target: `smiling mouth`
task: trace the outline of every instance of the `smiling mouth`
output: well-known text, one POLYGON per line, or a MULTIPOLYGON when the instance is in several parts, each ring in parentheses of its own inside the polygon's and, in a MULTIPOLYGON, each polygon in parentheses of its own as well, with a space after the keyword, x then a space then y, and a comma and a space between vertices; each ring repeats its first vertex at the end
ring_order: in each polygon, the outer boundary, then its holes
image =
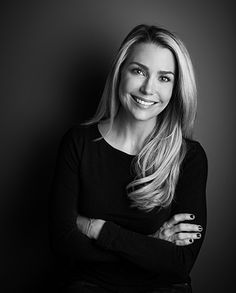
POLYGON ((150 102, 144 100, 140 98, 133 95, 130 96, 136 101, 134 102, 136 102, 141 105, 146 106, 151 106, 157 103, 157 102, 150 101, 150 102))

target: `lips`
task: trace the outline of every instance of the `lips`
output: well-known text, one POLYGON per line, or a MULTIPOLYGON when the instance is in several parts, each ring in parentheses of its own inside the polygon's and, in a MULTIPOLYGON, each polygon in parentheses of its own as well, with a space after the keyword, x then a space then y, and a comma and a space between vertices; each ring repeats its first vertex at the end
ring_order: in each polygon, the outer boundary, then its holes
POLYGON ((146 107, 151 106, 157 103, 158 102, 148 100, 143 98, 138 97, 134 95, 131 95, 131 96, 135 101, 137 103, 141 105, 146 106, 146 107))

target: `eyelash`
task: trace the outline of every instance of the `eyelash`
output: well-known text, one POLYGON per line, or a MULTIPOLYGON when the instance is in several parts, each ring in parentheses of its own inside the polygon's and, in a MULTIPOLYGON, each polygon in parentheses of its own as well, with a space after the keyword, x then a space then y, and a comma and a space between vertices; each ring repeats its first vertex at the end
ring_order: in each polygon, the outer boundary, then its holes
POLYGON ((169 77, 165 76, 160 76, 159 80, 160 79, 162 80, 160 81, 166 82, 170 82, 171 79, 169 77))
MULTIPOLYGON (((138 68, 134 68, 133 70, 132 68, 132 72, 138 75, 140 75, 140 74, 144 76, 146 76, 146 74, 142 69, 138 68)), ((160 76, 159 79, 160 81, 165 82, 170 82, 171 80, 169 77, 165 76, 160 76)))
POLYGON ((144 72, 139 68, 135 68, 131 70, 133 71, 132 72, 139 75, 141 71, 141 75, 146 76, 146 73, 144 72))

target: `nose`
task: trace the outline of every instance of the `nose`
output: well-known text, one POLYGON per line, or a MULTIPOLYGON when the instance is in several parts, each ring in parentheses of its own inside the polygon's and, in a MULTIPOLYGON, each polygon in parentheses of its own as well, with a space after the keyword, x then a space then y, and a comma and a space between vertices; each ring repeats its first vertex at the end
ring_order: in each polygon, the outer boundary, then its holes
POLYGON ((140 88, 140 90, 143 94, 148 95, 152 95, 154 94, 156 90, 156 86, 155 81, 151 78, 147 78, 143 83, 140 88))

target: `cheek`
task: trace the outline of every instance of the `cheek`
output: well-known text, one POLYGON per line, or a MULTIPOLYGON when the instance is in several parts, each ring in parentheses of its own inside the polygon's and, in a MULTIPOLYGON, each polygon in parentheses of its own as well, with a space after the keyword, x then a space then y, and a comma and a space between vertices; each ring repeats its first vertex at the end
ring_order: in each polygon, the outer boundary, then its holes
POLYGON ((128 93, 133 91, 138 88, 140 87, 138 79, 131 77, 128 75, 127 75, 123 77, 120 82, 120 91, 123 93, 128 93))
POLYGON ((122 99, 123 95, 124 97, 125 90, 125 86, 123 82, 121 81, 120 81, 118 93, 119 97, 119 99, 122 99))
POLYGON ((122 94, 125 90, 126 85, 125 84, 124 80, 123 78, 120 82, 119 87, 119 93, 121 93, 122 94))
POLYGON ((118 97, 121 104, 124 106, 125 103, 126 105, 126 99, 127 101, 126 94, 127 94, 126 85, 123 81, 120 81, 118 93, 118 97))
POLYGON ((173 87, 166 87, 168 88, 164 88, 162 92, 162 99, 166 102, 168 103, 170 100, 172 96, 173 91, 173 87))

